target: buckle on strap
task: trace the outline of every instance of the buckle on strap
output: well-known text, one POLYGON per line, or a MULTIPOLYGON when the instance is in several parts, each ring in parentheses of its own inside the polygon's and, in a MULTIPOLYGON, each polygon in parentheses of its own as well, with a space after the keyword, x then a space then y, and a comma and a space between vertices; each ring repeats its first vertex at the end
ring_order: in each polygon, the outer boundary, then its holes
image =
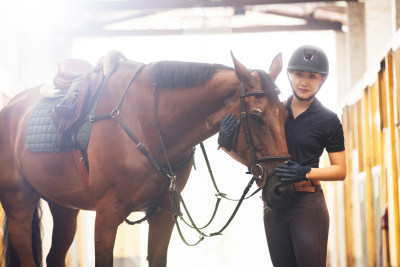
POLYGON ((263 180, 263 179, 265 172, 261 165, 257 163, 250 165, 250 173, 258 180, 263 180))

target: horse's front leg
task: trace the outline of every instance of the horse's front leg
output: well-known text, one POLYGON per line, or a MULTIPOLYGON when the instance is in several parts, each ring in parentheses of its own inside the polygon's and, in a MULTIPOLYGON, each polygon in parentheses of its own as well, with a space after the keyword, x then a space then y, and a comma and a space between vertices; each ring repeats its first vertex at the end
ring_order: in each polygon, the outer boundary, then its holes
POLYGON ((116 197, 109 195, 112 195, 107 193, 108 197, 104 197, 97 202, 96 207, 95 232, 95 267, 109 267, 113 266, 113 250, 117 231, 118 227, 123 221, 127 216, 123 205, 118 202, 116 197))
POLYGON ((47 266, 60 267, 65 267, 65 260, 67 252, 73 241, 75 235, 77 223, 77 216, 80 210, 66 208, 48 200, 49 207, 53 217, 53 225, 52 244, 46 260, 47 266))
MULTIPOLYGON (((149 267, 163 267, 167 266, 167 255, 168 247, 173 229, 175 222, 173 218, 172 210, 169 199, 167 196, 164 201, 160 211, 151 216, 148 221, 149 225, 148 240, 148 254, 147 259, 149 263, 149 267)), ((168 193, 166 194, 168 197, 168 193)))
MULTIPOLYGON (((148 242, 148 255, 149 267, 163 267, 167 266, 167 255, 168 247, 175 222, 173 217, 171 200, 168 192, 167 192, 161 205, 160 206, 159 212, 150 217, 148 221, 149 225, 148 242)), ((189 177, 192 166, 192 160, 188 164, 177 173, 177 182, 180 190, 184 190, 183 189, 189 177)))

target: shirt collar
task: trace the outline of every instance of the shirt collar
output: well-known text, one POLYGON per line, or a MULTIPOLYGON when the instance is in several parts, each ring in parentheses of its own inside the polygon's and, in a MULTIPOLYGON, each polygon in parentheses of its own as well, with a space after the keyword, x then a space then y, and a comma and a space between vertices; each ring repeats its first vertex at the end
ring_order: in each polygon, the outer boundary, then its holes
MULTIPOLYGON (((314 98, 314 99, 310 106, 309 107, 303 114, 305 114, 313 112, 318 112, 321 110, 322 106, 321 102, 315 97, 314 98)), ((293 99, 293 95, 291 95, 287 100, 286 104, 286 108, 289 112, 291 116, 293 116, 292 112, 291 107, 290 108, 293 99)))

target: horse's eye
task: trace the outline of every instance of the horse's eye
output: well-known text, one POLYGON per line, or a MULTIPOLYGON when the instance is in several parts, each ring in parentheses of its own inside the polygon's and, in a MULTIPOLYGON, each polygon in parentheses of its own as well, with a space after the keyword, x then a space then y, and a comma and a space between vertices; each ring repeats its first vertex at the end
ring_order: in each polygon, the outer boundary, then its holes
POLYGON ((261 124, 265 123, 264 122, 261 116, 261 112, 260 110, 256 110, 251 112, 250 113, 249 115, 251 119, 257 123, 261 124))

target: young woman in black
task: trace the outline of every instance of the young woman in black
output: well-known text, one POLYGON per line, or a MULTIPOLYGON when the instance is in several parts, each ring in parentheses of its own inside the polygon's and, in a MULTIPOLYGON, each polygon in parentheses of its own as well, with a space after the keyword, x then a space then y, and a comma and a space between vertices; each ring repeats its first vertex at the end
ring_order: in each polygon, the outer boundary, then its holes
MULTIPOLYGON (((278 166, 275 170, 282 182, 294 183, 295 191, 288 206, 282 207, 265 207, 264 212, 264 223, 271 260, 275 267, 326 267, 327 245, 329 226, 329 215, 320 181, 332 181, 343 180, 346 175, 346 164, 343 131, 341 123, 337 115, 323 106, 315 96, 325 81, 329 72, 329 64, 325 53, 318 47, 307 45, 298 48, 291 57, 287 69, 288 77, 292 87, 293 95, 288 98, 285 104, 289 114, 285 126, 288 149, 291 159, 287 163, 278 166), (319 168, 319 160, 325 148, 330 161, 330 166, 319 168)), ((231 124, 228 115, 221 125, 221 129, 218 141, 221 147, 229 145, 229 134, 232 130, 228 128, 231 124)))
POLYGON ((346 166, 343 130, 337 115, 323 106, 315 96, 325 81, 329 72, 328 60, 324 52, 318 47, 307 45, 299 48, 295 51, 290 59, 287 70, 293 93, 285 103, 289 114, 285 126, 286 138, 291 161, 275 169, 282 182, 290 182, 295 184, 296 191, 287 207, 265 209, 264 218, 265 229, 271 258, 274 266, 281 267, 299 266, 310 267, 326 267, 327 244, 329 227, 329 215, 320 181, 332 181, 343 180, 346 175, 346 166), (331 166, 319 168, 319 159, 326 148, 331 166))

